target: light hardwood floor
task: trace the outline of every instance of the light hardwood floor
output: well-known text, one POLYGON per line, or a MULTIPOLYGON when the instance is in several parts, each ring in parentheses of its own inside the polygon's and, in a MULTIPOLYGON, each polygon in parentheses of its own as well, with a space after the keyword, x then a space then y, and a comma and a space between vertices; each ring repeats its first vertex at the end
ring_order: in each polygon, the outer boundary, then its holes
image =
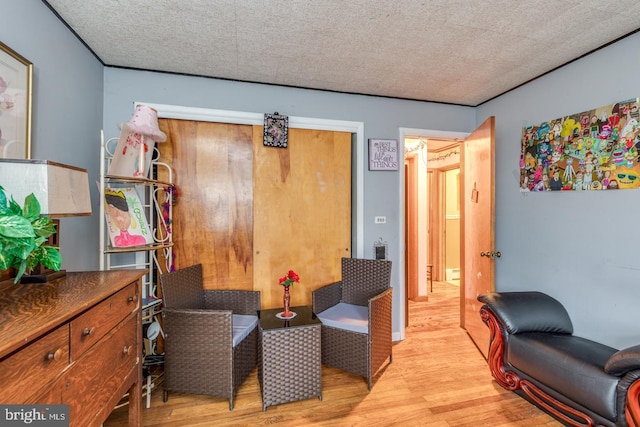
MULTIPOLYGON (((459 288, 445 282, 433 282, 433 291, 428 302, 410 303, 409 313, 410 321, 405 340, 394 345, 393 362, 375 381, 371 392, 367 391, 366 379, 323 366, 323 400, 312 399, 269 407, 263 413, 256 370, 240 388, 232 413, 228 409, 228 401, 213 397, 172 393, 167 403, 162 403, 162 389, 153 392, 150 409, 143 409, 143 425, 147 427, 156 426, 253 426, 261 425, 312 426, 388 426, 393 425, 438 427, 557 426, 561 424, 518 396, 503 389, 493 381, 484 358, 459 325, 459 304, 457 296, 459 288)), ((105 427, 127 426, 126 407, 115 411, 105 423, 105 427)))

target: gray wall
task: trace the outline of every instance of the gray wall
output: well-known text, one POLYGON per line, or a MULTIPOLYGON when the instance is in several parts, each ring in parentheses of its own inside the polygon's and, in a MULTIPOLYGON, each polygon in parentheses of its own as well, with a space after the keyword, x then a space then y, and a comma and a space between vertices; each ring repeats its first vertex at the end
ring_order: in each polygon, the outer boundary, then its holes
POLYGON ((33 63, 32 158, 50 160, 89 169, 93 213, 92 217, 62 218, 60 240, 64 268, 72 271, 98 269, 98 194, 95 182, 99 176, 99 157, 100 145, 99 132, 102 126, 103 84, 103 66, 42 2, 35 0, 0 0, 0 13, 2 17, 0 28, 0 40, 33 63))
POLYGON ((519 193, 519 145, 522 127, 640 96, 640 34, 636 34, 554 72, 478 108, 478 124, 491 115, 496 116, 496 249, 502 251, 502 258, 496 261, 496 285, 499 291, 536 289, 551 294, 564 304, 573 320, 576 333, 619 348, 640 342, 637 326, 640 322, 640 268, 638 247, 640 240, 637 213, 640 209, 639 190, 526 193, 519 193))
MULTIPOLYGON (((364 122, 365 141, 370 138, 399 138, 399 127, 468 132, 475 128, 475 112, 474 108, 364 96, 349 95, 309 90, 219 80, 159 73, 105 68, 104 124, 106 137, 118 136, 118 124, 130 118, 134 102, 152 103, 256 113, 276 112, 292 116, 364 122)), ((400 233, 398 225, 402 218, 399 196, 402 192, 400 177, 403 168, 396 172, 371 172, 365 166, 364 189, 364 257, 373 258, 373 243, 381 237, 389 243, 389 258, 393 261, 392 282, 394 286, 394 295, 400 295, 399 287, 404 285, 404 280, 401 276, 401 250, 404 244, 404 235, 400 233), (387 224, 374 224, 374 216, 387 216, 387 224)), ((394 322, 393 333, 400 333, 403 323, 400 309, 404 301, 394 297, 393 310, 394 322)))

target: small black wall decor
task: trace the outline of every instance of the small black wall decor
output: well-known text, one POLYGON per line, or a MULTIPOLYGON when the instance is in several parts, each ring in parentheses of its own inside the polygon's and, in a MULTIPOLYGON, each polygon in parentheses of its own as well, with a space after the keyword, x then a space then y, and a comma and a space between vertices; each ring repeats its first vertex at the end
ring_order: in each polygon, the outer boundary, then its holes
POLYGON ((375 241, 373 246, 374 248, 374 255, 376 260, 384 260, 388 259, 388 243, 381 238, 380 236, 379 240, 375 241))
POLYGON ((264 124, 263 145, 280 148, 287 148, 288 144, 288 116, 281 115, 277 112, 271 114, 267 112, 264 116, 264 124))

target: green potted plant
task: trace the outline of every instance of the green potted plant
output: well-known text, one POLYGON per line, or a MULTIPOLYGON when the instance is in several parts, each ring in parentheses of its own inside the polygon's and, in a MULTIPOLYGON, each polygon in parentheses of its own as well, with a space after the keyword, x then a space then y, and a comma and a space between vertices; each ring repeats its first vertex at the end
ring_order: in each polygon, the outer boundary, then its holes
POLYGON ((50 218, 40 215, 41 210, 40 203, 32 193, 26 197, 22 209, 12 196, 8 201, 4 188, 0 185, 0 271, 12 268, 18 271, 13 283, 17 283, 24 274, 29 272, 39 264, 56 271, 60 270, 62 259, 58 249, 45 244, 50 236, 56 232, 55 225, 50 218))

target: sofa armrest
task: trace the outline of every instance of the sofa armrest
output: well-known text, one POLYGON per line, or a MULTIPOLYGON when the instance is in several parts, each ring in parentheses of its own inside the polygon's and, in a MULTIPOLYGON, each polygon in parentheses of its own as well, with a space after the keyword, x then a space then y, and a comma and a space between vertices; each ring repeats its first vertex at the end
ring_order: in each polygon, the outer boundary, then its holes
POLYGON ((631 370, 622 375, 617 387, 617 404, 620 409, 619 418, 625 417, 627 421, 627 425, 630 427, 636 427, 640 426, 640 369, 638 370, 631 370))
POLYGON ((312 307, 313 313, 317 314, 337 304, 341 301, 342 291, 342 282, 338 281, 321 287, 312 292, 312 307))
POLYGON ((204 290, 205 307, 208 309, 219 310, 231 310, 233 314, 252 315, 256 315, 258 310, 260 310, 260 291, 236 290, 204 290))
POLYGON ((543 332, 573 334, 573 328, 572 323, 566 310, 559 301, 543 293, 535 291, 528 292, 497 292, 479 295, 477 300, 484 303, 483 307, 493 312, 498 320, 509 334, 514 334, 526 332, 543 332))
POLYGON ((606 373, 617 376, 621 376, 630 371, 640 369, 640 345, 636 345, 618 351, 611 356, 605 364, 604 369, 606 373))

